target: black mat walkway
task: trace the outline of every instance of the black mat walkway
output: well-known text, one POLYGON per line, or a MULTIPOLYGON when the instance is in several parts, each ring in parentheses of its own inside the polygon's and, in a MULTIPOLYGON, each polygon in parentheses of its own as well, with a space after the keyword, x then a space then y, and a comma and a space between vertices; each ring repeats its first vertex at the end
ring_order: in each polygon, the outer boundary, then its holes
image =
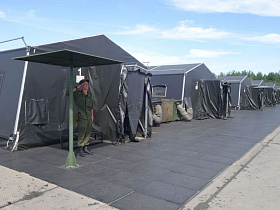
POLYGON ((63 169, 61 166, 65 163, 68 151, 59 149, 59 145, 31 149, 10 153, 0 149, 0 164, 9 168, 25 172, 31 175, 109 204, 120 209, 138 210, 149 209, 179 209, 194 195, 210 182, 217 175, 238 159, 258 142, 280 125, 279 117, 280 105, 274 107, 266 107, 264 112, 256 110, 252 111, 241 110, 232 112, 232 118, 225 120, 216 120, 212 119, 202 120, 194 120, 190 122, 180 122, 166 123, 154 128, 152 138, 142 140, 138 143, 128 143, 116 146, 106 143, 95 145, 90 148, 95 154, 84 158, 77 156, 77 162, 81 167, 70 170, 63 169))

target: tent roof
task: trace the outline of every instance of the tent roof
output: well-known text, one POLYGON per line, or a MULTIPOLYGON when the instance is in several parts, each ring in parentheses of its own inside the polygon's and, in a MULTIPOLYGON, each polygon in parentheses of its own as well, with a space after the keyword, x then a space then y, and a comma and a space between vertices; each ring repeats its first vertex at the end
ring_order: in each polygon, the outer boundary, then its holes
POLYGON ((114 64, 122 63, 122 61, 119 61, 102 57, 83 53, 71 50, 65 49, 64 50, 60 50, 43 53, 35 54, 32 55, 13 58, 13 59, 17 60, 21 60, 34 62, 48 64, 53 65, 64 66, 68 67, 71 65, 74 67, 81 67, 96 66, 114 64))
POLYGON ((111 59, 115 60, 122 61, 127 65, 136 64, 146 69, 146 66, 139 61, 134 57, 123 49, 118 45, 104 35, 97 35, 95 36, 85 37, 81 38, 64 41, 62 41, 46 44, 36 46, 32 46, 31 52, 34 54, 38 53, 67 49, 93 55, 111 59))
POLYGON ((237 81, 241 82, 243 80, 248 76, 246 75, 244 76, 221 76, 217 77, 220 79, 224 79, 230 81, 237 81))
POLYGON ((194 69, 202 64, 203 63, 197 63, 193 64, 188 64, 170 65, 152 66, 148 67, 148 68, 152 74, 152 75, 175 74, 183 74, 189 71, 194 69))
POLYGON ((262 85, 265 86, 274 87, 276 85, 272 82, 263 82, 262 85))
POLYGON ((251 80, 253 86, 254 85, 261 85, 263 81, 264 80, 251 80))

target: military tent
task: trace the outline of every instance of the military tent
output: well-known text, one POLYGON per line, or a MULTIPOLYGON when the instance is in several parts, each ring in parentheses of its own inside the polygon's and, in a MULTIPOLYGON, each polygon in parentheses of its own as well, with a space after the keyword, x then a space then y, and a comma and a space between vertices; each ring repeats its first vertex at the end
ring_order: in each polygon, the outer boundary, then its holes
MULTIPOLYGON (((190 101, 195 101, 197 96, 194 92, 197 84, 198 80, 203 79, 214 79, 216 78, 212 72, 208 68, 204 63, 197 63, 193 64, 188 64, 172 65, 152 66, 148 67, 152 75, 151 82, 152 85, 167 85, 167 89, 166 96, 167 99, 172 99, 186 101, 186 99, 192 99, 190 101)), ((192 106, 192 104, 189 105, 192 106)))
POLYGON ((113 141, 118 141, 123 139, 124 131, 124 119, 127 114, 130 131, 134 137, 139 126, 141 126, 143 132, 147 136, 147 128, 149 120, 145 118, 146 128, 143 122, 142 110, 146 103, 144 99, 151 97, 146 90, 149 85, 149 76, 144 65, 108 38, 104 35, 95 36, 59 42, 0 52, 0 137, 6 139, 14 139, 14 135, 19 131, 19 148, 27 148, 57 143, 59 139, 61 132, 67 132, 68 128, 68 99, 67 95, 69 79, 68 68, 50 65, 13 60, 14 57, 26 56, 27 52, 31 55, 33 54, 65 49, 72 50, 105 58, 122 61, 122 63, 102 66, 93 66, 74 69, 74 76, 75 86, 81 76, 90 80, 90 90, 93 95, 94 103, 94 112, 95 118, 93 127, 104 132, 106 138, 113 141), (134 84, 137 80, 137 86, 134 84))
POLYGON ((240 109, 242 107, 242 103, 243 99, 245 96, 245 87, 252 84, 250 80, 247 75, 243 76, 219 76, 218 79, 223 80, 225 80, 229 82, 231 87, 231 103, 232 108, 236 109, 240 109))

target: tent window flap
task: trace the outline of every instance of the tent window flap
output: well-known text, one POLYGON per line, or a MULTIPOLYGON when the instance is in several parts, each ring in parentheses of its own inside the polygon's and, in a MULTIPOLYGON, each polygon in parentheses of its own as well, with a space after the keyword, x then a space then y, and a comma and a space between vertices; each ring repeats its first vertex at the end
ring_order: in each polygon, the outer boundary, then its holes
POLYGON ((50 123, 49 122, 49 117, 48 106, 47 100, 43 99, 38 99, 40 100, 35 99, 31 99, 27 101, 26 102, 26 122, 29 123, 36 125, 41 125, 50 123))

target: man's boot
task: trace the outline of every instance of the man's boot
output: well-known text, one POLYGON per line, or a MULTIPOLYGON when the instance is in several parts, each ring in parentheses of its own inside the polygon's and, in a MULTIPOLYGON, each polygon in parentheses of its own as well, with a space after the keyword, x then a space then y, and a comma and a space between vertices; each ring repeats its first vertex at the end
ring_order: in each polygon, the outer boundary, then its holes
POLYGON ((88 150, 87 146, 84 146, 83 149, 86 154, 94 155, 93 154, 93 153, 88 150))
POLYGON ((84 151, 82 146, 81 148, 80 146, 79 150, 79 154, 81 157, 85 157, 84 151))

